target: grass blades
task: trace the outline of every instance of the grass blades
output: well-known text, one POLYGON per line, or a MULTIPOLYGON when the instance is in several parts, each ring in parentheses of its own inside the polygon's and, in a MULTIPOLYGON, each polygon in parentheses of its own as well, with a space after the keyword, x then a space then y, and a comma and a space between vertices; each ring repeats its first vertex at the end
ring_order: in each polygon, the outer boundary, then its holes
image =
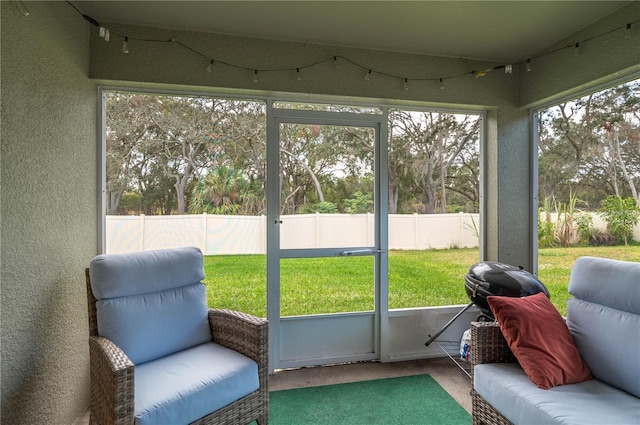
MULTIPOLYGON (((362 311, 372 311, 374 304, 374 257, 332 257, 305 259, 281 259, 281 316, 362 311)), ((462 304, 469 302, 464 289, 464 277, 471 265, 479 261, 479 249, 448 249, 442 250, 408 251, 390 251, 389 256, 389 309, 462 304)), ((209 306, 239 310, 266 318, 266 255, 225 255, 205 257, 205 272, 209 306)), ((571 267, 577 258, 586 255, 640 262, 640 245, 628 246, 549 248, 540 249, 538 253, 539 278, 551 292, 551 300, 562 314, 566 315, 566 301, 570 296, 567 289, 571 267)))

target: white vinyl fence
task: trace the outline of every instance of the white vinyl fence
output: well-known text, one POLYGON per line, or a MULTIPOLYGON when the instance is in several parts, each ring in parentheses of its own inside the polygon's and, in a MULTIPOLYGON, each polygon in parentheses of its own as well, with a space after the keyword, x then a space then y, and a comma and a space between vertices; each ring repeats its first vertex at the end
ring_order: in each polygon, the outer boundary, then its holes
MULTIPOLYGON (((266 254, 266 216, 237 216, 201 214, 195 215, 152 216, 106 216, 106 253, 117 253, 188 246, 197 246, 207 255, 240 254, 266 254)), ((281 249, 369 246, 374 246, 374 222, 372 214, 315 214, 281 216, 280 228, 281 249)), ((412 250, 477 247, 479 243, 476 229, 479 229, 479 214, 426 214, 389 215, 389 249, 412 250)), ((606 231, 606 223, 595 213, 593 221, 595 229, 606 231)), ((640 241, 640 225, 635 228, 634 239, 640 241)))
MULTIPOLYGON (((106 253, 118 253, 186 246, 197 246, 207 255, 236 254, 266 254, 266 216, 234 216, 201 214, 197 215, 154 216, 106 216, 106 253)), ((281 216, 280 233, 280 245, 282 249, 374 246, 374 218, 372 214, 316 214, 281 216)), ((478 247, 478 237, 475 229, 479 227, 479 214, 459 214, 389 215, 389 249, 419 250, 435 248, 468 247, 478 247)))

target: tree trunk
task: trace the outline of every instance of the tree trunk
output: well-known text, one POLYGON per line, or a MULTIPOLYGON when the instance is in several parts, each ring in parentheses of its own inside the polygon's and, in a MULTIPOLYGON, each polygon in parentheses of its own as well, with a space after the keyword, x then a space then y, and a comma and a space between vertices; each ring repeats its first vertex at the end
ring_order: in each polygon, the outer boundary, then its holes
POLYGON ((179 175, 175 176, 176 182, 174 186, 176 189, 176 194, 178 206, 178 214, 186 214, 185 190, 190 178, 193 171, 193 167, 189 164, 188 164, 183 175, 179 177, 179 175))
POLYGON ((638 197, 638 193, 636 189, 633 177, 629 175, 626 165, 621 155, 620 150, 621 150, 620 146, 619 135, 616 130, 614 134, 615 152, 616 158, 619 165, 621 169, 623 176, 627 182, 630 188, 632 196, 636 203, 636 205, 640 205, 640 198, 638 197))
POLYGON ((394 173, 389 173, 389 185, 388 189, 389 193, 389 198, 388 207, 389 209, 388 214, 397 214, 397 207, 399 191, 394 173))
POLYGON ((312 169, 305 163, 305 161, 299 158, 292 153, 280 147, 280 151, 288 155, 295 160, 304 168, 311 178, 317 193, 320 203, 325 202, 324 195, 320 183, 312 169))
POLYGON ((425 210, 425 214, 434 214, 436 207, 436 192, 435 188, 433 184, 428 184, 425 188, 426 201, 425 210))
POLYGON ((116 192, 110 192, 109 195, 109 207, 107 211, 107 215, 116 215, 119 207, 119 204, 123 195, 125 189, 121 189, 116 192))
POLYGON ((441 213, 447 213, 446 207, 447 203, 446 192, 446 186, 445 182, 447 171, 447 165, 442 158, 442 152, 441 154, 440 167, 439 180, 440 184, 441 202, 441 213))

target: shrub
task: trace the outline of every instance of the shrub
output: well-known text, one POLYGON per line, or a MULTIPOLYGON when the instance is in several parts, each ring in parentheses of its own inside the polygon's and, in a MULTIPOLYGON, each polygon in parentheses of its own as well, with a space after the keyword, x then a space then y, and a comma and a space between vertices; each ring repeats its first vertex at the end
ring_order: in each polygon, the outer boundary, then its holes
POLYGON ((356 214, 369 212, 370 208, 373 204, 372 195, 368 193, 364 194, 360 191, 356 191, 353 196, 353 198, 343 199, 343 202, 345 206, 345 212, 352 214, 356 214))
POLYGON ((555 233, 555 224, 550 219, 550 214, 540 209, 538 217, 538 247, 551 247, 556 246, 555 233))
POLYGON ((543 206, 539 208, 538 215, 538 243, 539 247, 551 247, 556 245, 555 232, 555 224, 551 220, 551 205, 550 198, 545 198, 543 206))
POLYGON ((632 239, 634 228, 640 219, 640 207, 633 198, 623 198, 615 195, 611 195, 603 200, 600 211, 602 216, 607 223, 608 230, 619 240, 624 241, 625 246, 632 239))
POLYGON ((593 218, 591 214, 581 212, 577 214, 574 218, 574 222, 577 227, 577 231, 580 243, 586 243, 590 241, 590 239, 594 233, 593 224, 593 218))

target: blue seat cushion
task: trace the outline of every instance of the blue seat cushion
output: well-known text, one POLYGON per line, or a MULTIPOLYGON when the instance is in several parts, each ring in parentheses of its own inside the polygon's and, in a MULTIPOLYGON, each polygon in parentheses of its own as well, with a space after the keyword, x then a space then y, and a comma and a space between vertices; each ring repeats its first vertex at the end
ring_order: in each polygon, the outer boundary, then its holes
POLYGON ((474 366, 474 389, 489 403, 512 423, 522 425, 603 425, 621 425, 640 424, 640 410, 637 398, 621 390, 595 379, 575 384, 562 385, 546 390, 536 387, 527 376, 517 363, 489 363, 474 366))
POLYGON ((249 358, 239 353, 214 343, 210 342, 171 355, 154 361, 135 366, 135 425, 187 424, 219 409, 259 389, 258 370, 257 364, 249 358))
POLYGON ((158 292, 96 301, 98 334, 109 339, 122 349, 132 362, 137 365, 210 341, 211 333, 208 322, 208 311, 205 286, 200 282, 189 285, 158 292))

